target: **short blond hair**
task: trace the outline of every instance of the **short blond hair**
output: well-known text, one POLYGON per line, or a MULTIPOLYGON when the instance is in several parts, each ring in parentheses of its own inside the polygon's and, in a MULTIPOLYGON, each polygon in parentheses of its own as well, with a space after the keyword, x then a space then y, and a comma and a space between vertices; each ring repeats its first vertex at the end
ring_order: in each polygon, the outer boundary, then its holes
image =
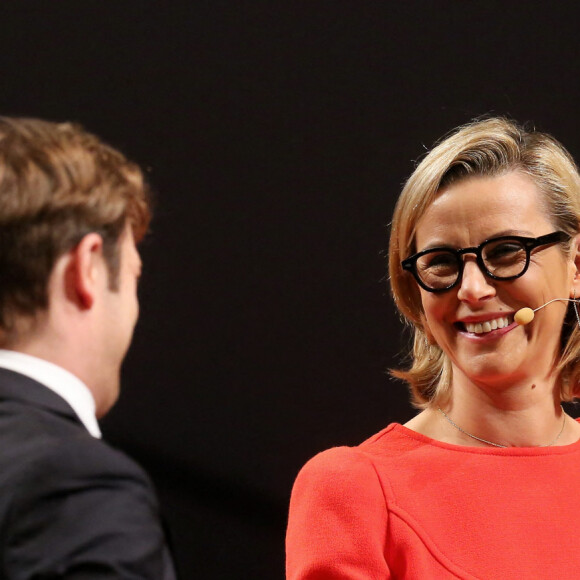
MULTIPOLYGON (((507 118, 499 117, 476 121, 459 128, 443 139, 423 158, 407 181, 397 202, 392 222, 389 251, 389 270, 392 293, 399 311, 414 331, 413 362, 409 369, 391 371, 394 375, 408 382, 414 405, 419 408, 445 405, 450 395, 452 372, 450 361, 444 352, 432 342, 423 311, 418 287, 413 277, 401 268, 401 261, 416 252, 415 242, 416 224, 442 188, 472 176, 496 176, 517 170, 530 177, 542 193, 547 213, 555 228, 574 236, 578 233, 580 221, 580 177, 574 160, 562 145, 550 135, 522 126, 507 118)), ((562 337, 562 352, 558 369, 562 400, 571 400, 580 395, 580 332, 569 308, 562 337)))
POLYGON ((103 238, 104 255, 109 269, 111 289, 116 289, 119 266, 118 239, 129 222, 138 241, 146 232, 151 217, 148 192, 140 168, 120 153, 77 125, 69 123, 56 123, 39 120, 0 117, 0 329, 9 334, 19 316, 32 316, 48 306, 47 286, 49 277, 57 259, 73 247, 89 232, 98 232, 103 238))

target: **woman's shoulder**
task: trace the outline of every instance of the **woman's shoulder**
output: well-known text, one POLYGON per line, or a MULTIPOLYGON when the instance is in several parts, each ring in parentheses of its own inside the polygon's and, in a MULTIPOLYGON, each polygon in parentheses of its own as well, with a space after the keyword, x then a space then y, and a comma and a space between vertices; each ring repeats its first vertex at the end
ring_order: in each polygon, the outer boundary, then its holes
POLYGON ((367 471, 369 467, 369 459, 361 451, 359 447, 340 446, 327 449, 317 454, 309 460, 305 464, 300 471, 299 477, 304 477, 320 479, 328 479, 335 482, 337 478, 342 478, 361 471, 367 471))
POLYGON ((339 517, 346 517, 345 513, 366 506, 371 511, 375 513, 384 511, 386 503, 385 495, 380 476, 370 458, 357 447, 334 447, 317 454, 302 467, 294 483, 291 496, 290 511, 292 521, 303 518, 299 521, 306 521, 312 516, 320 517, 321 514, 343 514, 339 517))
POLYGON ((383 548, 388 527, 388 512, 385 491, 371 459, 358 447, 333 447, 317 454, 304 465, 295 481, 290 501, 288 525, 286 540, 288 578, 325 577, 339 577, 344 573, 343 569, 360 565, 361 573, 384 566, 383 548))
POLYGON ((377 471, 376 461, 379 457, 382 463, 390 455, 400 454, 401 449, 400 434, 398 430, 399 424, 392 424, 356 446, 342 446, 330 448, 320 452, 306 462, 300 471, 294 487, 313 486, 319 490, 326 489, 334 491, 344 488, 351 490, 355 489, 360 485, 367 487, 373 480, 378 483, 381 477, 377 471))

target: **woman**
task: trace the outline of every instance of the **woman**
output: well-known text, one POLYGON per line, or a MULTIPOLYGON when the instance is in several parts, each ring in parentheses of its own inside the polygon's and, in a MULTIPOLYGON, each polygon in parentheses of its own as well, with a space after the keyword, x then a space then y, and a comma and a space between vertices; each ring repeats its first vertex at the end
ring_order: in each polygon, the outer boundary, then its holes
POLYGON ((287 538, 287 576, 289 580, 357 579, 487 579, 576 578, 580 567, 580 543, 575 518, 580 508, 580 424, 564 413, 560 401, 569 401, 580 394, 580 333, 572 299, 580 295, 579 252, 580 178, 572 158, 559 143, 546 134, 527 130, 504 118, 492 118, 464 126, 437 145, 421 162, 405 186, 395 209, 390 242, 390 278, 397 307, 415 331, 412 368, 394 373, 409 382, 414 404, 423 411, 405 425, 393 424, 357 447, 328 449, 311 460, 300 472, 293 490, 287 538), (534 319, 520 326, 513 318, 523 308, 537 309, 534 319))

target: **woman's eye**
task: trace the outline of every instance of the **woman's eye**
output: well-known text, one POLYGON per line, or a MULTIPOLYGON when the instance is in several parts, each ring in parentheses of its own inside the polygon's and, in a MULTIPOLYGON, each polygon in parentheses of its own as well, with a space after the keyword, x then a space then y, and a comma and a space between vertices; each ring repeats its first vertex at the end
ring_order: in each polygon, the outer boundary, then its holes
POLYGON ((456 268, 457 262, 455 255, 448 252, 438 252, 440 253, 429 254, 425 256, 424 268, 427 269, 440 270, 438 269, 456 268))
POLYGON ((485 250, 485 260, 503 260, 517 258, 522 252, 525 253, 525 251, 521 244, 511 241, 499 243, 485 250))

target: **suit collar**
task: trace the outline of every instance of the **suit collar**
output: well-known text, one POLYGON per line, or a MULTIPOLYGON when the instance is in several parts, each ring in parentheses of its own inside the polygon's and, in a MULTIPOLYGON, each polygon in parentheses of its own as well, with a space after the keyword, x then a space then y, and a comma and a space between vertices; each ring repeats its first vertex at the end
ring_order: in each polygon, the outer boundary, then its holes
POLYGON ((26 376, 54 392, 58 396, 67 402, 90 433, 96 437, 102 436, 95 416, 95 403, 93 395, 87 386, 76 376, 67 370, 47 360, 16 351, 0 349, 0 367, 26 376))
POLYGON ((29 405, 39 406, 59 413, 68 416, 76 416, 71 406, 62 398, 42 384, 31 378, 11 370, 0 368, 0 400, 11 400, 20 402, 29 405))
POLYGON ((0 401, 15 401, 28 406, 33 406, 45 409, 51 412, 59 415, 78 424, 80 428, 86 429, 86 427, 72 408, 64 399, 48 388, 44 385, 35 380, 14 371, 0 368, 0 401))

